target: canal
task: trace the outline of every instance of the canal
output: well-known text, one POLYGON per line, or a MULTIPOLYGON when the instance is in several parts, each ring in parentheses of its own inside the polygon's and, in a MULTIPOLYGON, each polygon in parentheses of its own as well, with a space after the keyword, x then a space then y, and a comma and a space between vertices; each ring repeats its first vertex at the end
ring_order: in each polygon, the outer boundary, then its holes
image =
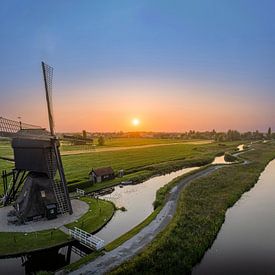
POLYGON ((249 192, 245 193, 235 205, 227 211, 225 221, 212 246, 205 254, 202 260, 198 265, 194 267, 192 275, 207 274, 275 274, 275 235, 274 231, 275 225, 275 159, 266 166, 257 183, 249 192))

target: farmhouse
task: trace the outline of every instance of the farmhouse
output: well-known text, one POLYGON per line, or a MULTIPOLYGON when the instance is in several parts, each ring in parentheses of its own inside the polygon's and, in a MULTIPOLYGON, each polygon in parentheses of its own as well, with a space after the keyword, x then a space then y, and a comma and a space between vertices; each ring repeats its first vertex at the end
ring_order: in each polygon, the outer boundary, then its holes
POLYGON ((115 174, 112 168, 110 167, 102 167, 104 168, 93 169, 89 174, 91 181, 97 183, 104 181, 113 179, 115 178, 115 174))

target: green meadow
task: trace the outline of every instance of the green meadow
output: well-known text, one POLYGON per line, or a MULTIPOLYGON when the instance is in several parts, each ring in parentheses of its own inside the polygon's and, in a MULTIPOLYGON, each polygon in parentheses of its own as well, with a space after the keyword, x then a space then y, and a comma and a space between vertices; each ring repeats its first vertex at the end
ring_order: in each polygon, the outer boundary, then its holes
MULTIPOLYGON (((82 145, 72 145, 71 146, 69 142, 62 142, 61 145, 61 150, 64 151, 85 150, 85 149, 90 150, 94 148, 123 147, 139 146, 152 145, 164 144, 181 143, 190 142, 189 140, 176 139, 172 139, 148 138, 105 138, 105 142, 103 146, 98 146, 98 142, 96 138, 94 141, 94 147, 92 144, 82 145)), ((203 141, 197 140, 192 140, 191 142, 201 142, 203 141)))
MULTIPOLYGON (((201 165, 206 164, 212 161, 216 155, 220 154, 226 151, 234 150, 240 142, 233 142, 201 144, 196 141, 192 143, 171 144, 166 146, 158 146, 143 148, 136 148, 114 151, 90 152, 79 154, 62 156, 65 171, 70 191, 74 191, 75 187, 87 188, 91 191, 117 184, 123 180, 130 180, 141 181, 146 179, 151 176, 168 172, 179 169, 183 167, 201 165), (88 175, 92 168, 111 166, 116 172, 122 169, 126 172, 124 178, 117 178, 113 180, 91 186, 88 175)), ((4 141, 0 142, 0 156, 11 156, 12 152, 8 142, 4 141)), ((5 169, 10 170, 14 165, 8 161, 0 160, 0 171, 5 169)), ((3 188, 1 184, 0 189, 0 194, 3 188)), ((157 142, 153 138, 151 142, 157 142)))

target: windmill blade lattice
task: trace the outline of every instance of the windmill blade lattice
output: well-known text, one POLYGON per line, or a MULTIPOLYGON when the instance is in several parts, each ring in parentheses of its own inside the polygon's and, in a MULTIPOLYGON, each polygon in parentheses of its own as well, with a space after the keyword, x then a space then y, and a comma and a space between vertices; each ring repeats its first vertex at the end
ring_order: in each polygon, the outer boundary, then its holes
POLYGON ((68 212, 71 214, 73 212, 68 190, 67 183, 62 162, 60 153, 59 148, 58 142, 55 136, 54 125, 54 121, 52 101, 52 89, 53 69, 52 67, 43 62, 42 63, 42 67, 46 96, 48 112, 49 123, 51 135, 55 137, 52 140, 53 149, 55 157, 55 160, 51 159, 51 154, 48 160, 48 165, 51 176, 52 174, 53 186, 54 192, 56 197, 60 213, 64 213, 68 212), (56 165, 59 176, 59 180, 54 179, 55 169, 56 165))
POLYGON ((55 128, 54 121, 53 111, 52 96, 52 89, 53 71, 53 67, 52 67, 47 64, 43 62, 42 63, 42 68, 44 80, 45 89, 46 93, 46 97, 48 110, 48 114, 50 129, 52 135, 54 135, 54 126, 55 128))
POLYGON ((0 118, 0 136, 3 137, 10 137, 14 136, 17 132, 23 129, 25 130, 30 129, 43 129, 42 127, 16 121, 1 117, 0 118))

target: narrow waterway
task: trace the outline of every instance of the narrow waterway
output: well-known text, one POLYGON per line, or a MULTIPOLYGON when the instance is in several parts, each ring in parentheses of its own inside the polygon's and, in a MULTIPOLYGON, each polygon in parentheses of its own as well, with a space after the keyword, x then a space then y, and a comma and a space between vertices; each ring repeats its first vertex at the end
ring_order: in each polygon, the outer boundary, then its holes
POLYGON ((239 201, 231 208, 227 211, 225 221, 218 235, 211 248, 205 254, 202 260, 193 270, 192 275, 207 274, 275 274, 275 205, 275 160, 272 160, 266 167, 253 189, 243 195, 239 201))
MULTIPOLYGON (((107 244, 116 239, 123 234, 127 232, 147 218, 153 211, 153 203, 156 197, 156 191, 165 185, 175 178, 182 175, 199 168, 200 167, 192 167, 190 168, 186 168, 164 175, 154 177, 142 183, 135 185, 131 185, 120 187, 119 186, 115 187, 115 191, 110 194, 100 197, 102 198, 114 202, 117 207, 125 207, 127 211, 117 211, 111 221, 102 229, 96 235, 104 240, 106 245, 107 244)), ((215 158, 212 164, 230 164, 230 162, 226 162, 223 155, 215 158)), ((239 151, 243 151, 243 145, 238 146, 239 151)))
POLYGON ((178 176, 182 175, 199 168, 200 167, 192 167, 190 168, 185 168, 172 173, 154 177, 142 183, 135 185, 130 185, 121 187, 117 186, 111 194, 100 197, 102 198, 114 202, 117 207, 125 207, 127 211, 117 211, 111 220, 103 229, 99 231, 96 235, 104 240, 106 245, 107 244, 116 239, 123 234, 127 232, 147 218, 154 210, 153 203, 156 197, 156 193, 158 189, 165 185, 178 176))

